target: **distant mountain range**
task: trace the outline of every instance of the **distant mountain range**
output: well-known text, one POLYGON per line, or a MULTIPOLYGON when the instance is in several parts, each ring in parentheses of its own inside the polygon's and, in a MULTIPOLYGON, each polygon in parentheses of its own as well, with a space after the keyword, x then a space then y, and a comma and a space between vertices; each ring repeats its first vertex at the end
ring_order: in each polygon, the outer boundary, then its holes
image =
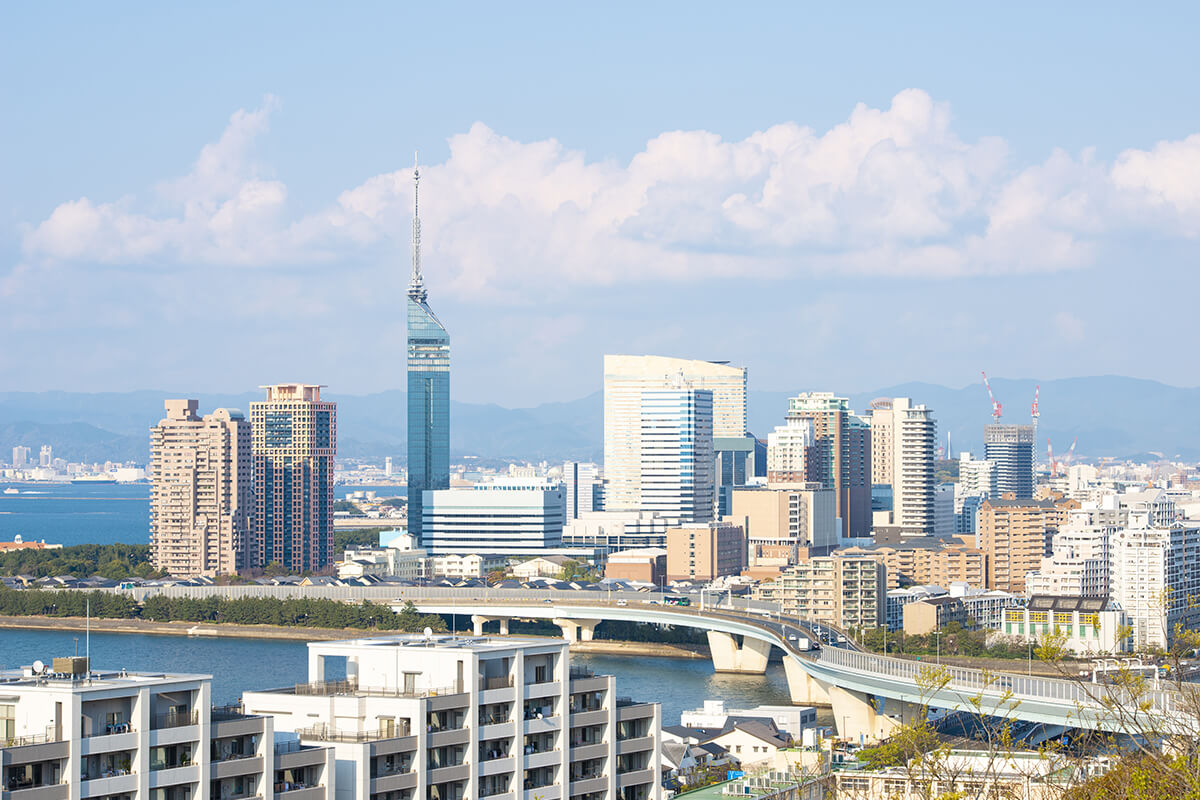
MULTIPOLYGON (((1041 384, 1038 456, 1044 458, 1047 438, 1053 442, 1057 453, 1064 453, 1078 436, 1077 457, 1200 458, 1200 389, 1174 387, 1153 381, 1113 376, 1040 381, 995 379, 992 387, 1005 410, 1001 422, 1028 422, 1035 385, 1041 384)), ((72 461, 147 461, 149 427, 162 418, 164 398, 196 396, 204 413, 221 406, 245 409, 262 395, 256 391, 235 395, 201 395, 163 391, 139 391, 126 393, 0 392, 0 460, 7 461, 13 445, 29 445, 35 458, 40 444, 51 443, 55 456, 72 461)), ((513 410, 493 404, 451 403, 451 449, 455 459, 470 454, 488 460, 600 460, 602 456, 603 404, 601 392, 580 399, 513 410)), ((367 395, 327 395, 338 402, 339 455, 346 457, 379 460, 390 455, 402 464, 405 450, 406 400, 404 392, 391 391, 367 395)), ((852 406, 862 414, 873 398, 907 396, 934 409, 942 447, 949 432, 953 451, 982 451, 982 428, 990 419, 990 404, 982 384, 956 389, 926 383, 909 383, 850 396, 852 406)), ((789 397, 813 387, 800 387, 791 392, 750 391, 748 412, 750 429, 762 438, 783 419, 789 397)))

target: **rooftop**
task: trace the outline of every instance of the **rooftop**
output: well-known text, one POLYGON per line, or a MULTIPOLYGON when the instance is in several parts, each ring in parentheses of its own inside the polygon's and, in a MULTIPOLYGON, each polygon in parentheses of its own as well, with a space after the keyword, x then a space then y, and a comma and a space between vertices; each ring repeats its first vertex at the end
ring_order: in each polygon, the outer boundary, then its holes
POLYGON ((308 642, 309 651, 343 651, 349 649, 370 649, 401 648, 415 650, 497 652, 532 647, 565 647, 565 640, 534 638, 475 636, 440 634, 397 634, 332 641, 308 642))
POLYGON ((150 672, 132 672, 125 670, 92 670, 76 675, 54 672, 48 667, 36 674, 33 666, 25 666, 20 669, 0 670, 0 689, 24 688, 40 690, 86 692, 124 688, 135 689, 149 685, 162 685, 193 681, 210 681, 213 676, 205 674, 150 672))

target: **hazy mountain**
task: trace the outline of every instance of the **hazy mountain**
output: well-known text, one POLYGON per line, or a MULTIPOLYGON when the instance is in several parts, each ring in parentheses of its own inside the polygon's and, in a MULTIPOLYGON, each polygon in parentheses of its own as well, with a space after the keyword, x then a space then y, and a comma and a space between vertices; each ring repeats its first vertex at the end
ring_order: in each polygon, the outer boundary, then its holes
MULTIPOLYGON (((1041 381, 1038 455, 1043 458, 1048 438, 1062 454, 1078 436, 1077 457, 1140 456, 1156 452, 1172 457, 1200 459, 1200 389, 1174 387, 1153 381, 1112 376, 1041 381)), ((164 398, 188 396, 179 392, 140 391, 126 393, 0 392, 0 460, 5 460, 13 445, 25 444, 35 451, 43 443, 53 444, 56 455, 72 460, 146 460, 149 427, 161 418, 164 398)), ((597 392, 581 399, 513 410, 492 404, 451 403, 452 454, 516 460, 600 459, 602 455, 602 394, 597 392)), ((405 393, 394 391, 361 396, 327 394, 338 403, 339 453, 344 456, 382 460, 388 454, 403 462, 406 427, 405 393)), ((981 383, 957 389, 922 383, 909 383, 850 396, 853 407, 861 413, 875 397, 908 396, 935 409, 941 446, 950 432, 953 451, 982 451, 982 426, 990 421, 990 402, 981 383)), ((783 419, 789 397, 814 387, 800 387, 794 392, 750 391, 749 425, 762 438, 783 419)), ((1003 422, 1028 422, 1036 380, 995 379, 992 386, 1003 407, 1003 422)), ((202 412, 222 406, 247 409, 262 393, 249 392, 236 395, 198 395, 202 412)))

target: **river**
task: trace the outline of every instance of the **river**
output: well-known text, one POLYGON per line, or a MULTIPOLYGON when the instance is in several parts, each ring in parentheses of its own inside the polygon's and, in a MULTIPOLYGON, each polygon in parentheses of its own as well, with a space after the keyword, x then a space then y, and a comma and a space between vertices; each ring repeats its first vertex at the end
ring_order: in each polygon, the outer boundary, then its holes
MULTIPOLYGON (((213 675, 213 703, 222 704, 235 702, 243 691, 281 687, 305 681, 307 668, 306 644, 296 641, 219 638, 197 638, 135 634, 93 633, 90 638, 92 660, 98 669, 128 669, 132 671, 178 671, 213 675)), ((789 705, 785 674, 780 664, 771 664, 765 676, 714 674, 710 661, 632 656, 572 655, 572 664, 587 666, 597 673, 617 676, 617 695, 662 703, 664 725, 678 725, 681 711, 700 707, 706 699, 724 699, 728 707, 744 708, 762 704, 789 705)), ((53 657, 85 652, 85 635, 77 631, 0 630, 0 668, 17 668, 39 659, 48 663, 53 657)))

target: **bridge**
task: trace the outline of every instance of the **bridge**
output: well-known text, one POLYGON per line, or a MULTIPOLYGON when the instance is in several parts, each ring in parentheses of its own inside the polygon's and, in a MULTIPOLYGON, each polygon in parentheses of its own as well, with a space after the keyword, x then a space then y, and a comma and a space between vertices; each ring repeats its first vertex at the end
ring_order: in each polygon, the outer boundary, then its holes
POLYGON ((882 739, 929 708, 1005 718, 1063 728, 1081 728, 1125 732, 1138 713, 1183 720, 1187 702, 1172 690, 1148 690, 1139 695, 1142 711, 1130 710, 1132 704, 1108 703, 1115 688, 1063 678, 1051 678, 939 665, 864 652, 847 637, 843 645, 803 650, 800 640, 817 641, 812 624, 783 617, 773 604, 723 599, 692 608, 663 604, 663 596, 638 593, 550 592, 486 589, 461 590, 415 589, 401 591, 395 609, 408 602, 424 613, 471 616, 475 635, 482 635, 485 624, 498 622, 501 635, 507 633, 509 619, 540 619, 552 621, 569 641, 590 641, 597 625, 606 619, 688 627, 706 631, 715 671, 763 674, 774 647, 781 650, 792 703, 831 706, 839 735, 882 739))
POLYGON ((389 604, 398 609, 409 601, 422 612, 471 617, 476 634, 494 622, 504 634, 511 619, 542 619, 558 625, 568 640, 589 641, 601 620, 619 620, 696 628, 707 633, 715 671, 763 674, 774 648, 781 650, 792 703, 831 706, 840 735, 884 739, 900 725, 911 721, 927 706, 943 712, 958 712, 1002 717, 1053 726, 1123 732, 1148 717, 1169 721, 1180 732, 1195 734, 1199 699, 1173 690, 1145 690, 1134 698, 1113 696, 1114 688, 1080 681, 939 665, 862 652, 846 636, 845 646, 824 646, 817 650, 801 649, 800 638, 816 641, 812 624, 784 617, 775 604, 726 598, 716 592, 704 592, 697 606, 664 605, 665 596, 653 593, 473 588, 250 586, 140 587, 126 591, 140 601, 154 593, 175 597, 305 597, 357 602, 368 600, 389 604))

